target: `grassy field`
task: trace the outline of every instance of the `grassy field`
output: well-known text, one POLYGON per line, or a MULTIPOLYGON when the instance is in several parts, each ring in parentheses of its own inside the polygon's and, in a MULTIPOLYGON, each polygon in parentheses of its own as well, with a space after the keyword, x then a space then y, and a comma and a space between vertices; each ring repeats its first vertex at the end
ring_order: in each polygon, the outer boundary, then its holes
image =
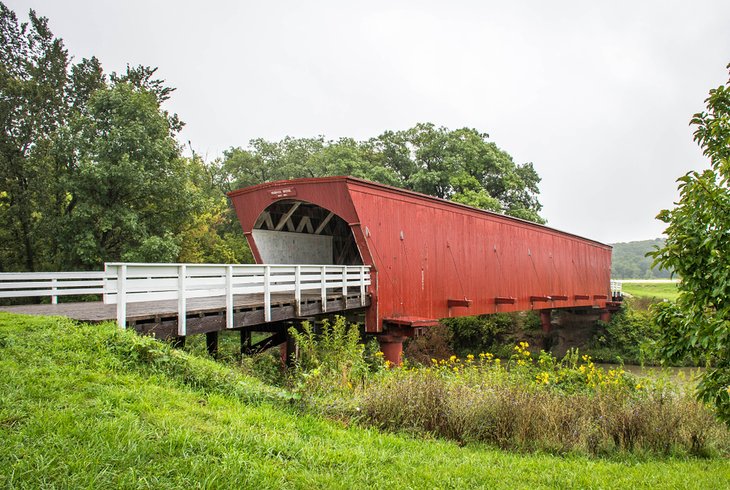
POLYGON ((510 453, 478 445, 459 446, 455 443, 383 433, 299 413, 288 405, 286 393, 207 359, 177 351, 155 341, 115 329, 112 325, 88 326, 59 319, 0 314, 0 488, 382 488, 726 488, 730 487, 730 462, 723 459, 649 459, 638 456, 612 459, 510 453))
POLYGON ((624 293, 627 293, 634 297, 643 298, 647 298, 664 299, 672 301, 677 299, 678 295, 677 286, 677 282, 662 282, 622 281, 622 289, 624 293))

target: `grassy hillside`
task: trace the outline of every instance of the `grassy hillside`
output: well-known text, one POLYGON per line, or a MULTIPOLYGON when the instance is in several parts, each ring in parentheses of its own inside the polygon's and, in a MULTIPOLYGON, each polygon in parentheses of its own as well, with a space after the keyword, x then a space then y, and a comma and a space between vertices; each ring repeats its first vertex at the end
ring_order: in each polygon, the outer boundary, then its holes
POLYGON ((670 277, 670 271, 655 269, 650 268, 654 259, 645 256, 646 254, 664 245, 664 240, 660 238, 652 240, 637 241, 622 243, 617 243, 611 244, 613 248, 612 257, 612 269, 611 276, 615 279, 666 279, 670 277))
POLYGON ((477 445, 461 447, 454 443, 381 433, 297 413, 289 404, 286 393, 206 359, 175 351, 158 342, 115 329, 112 325, 88 326, 57 318, 29 317, 0 313, 0 486, 7 488, 253 488, 360 488, 367 487, 440 488, 473 487, 512 488, 726 488, 730 486, 730 463, 722 459, 612 460, 508 453, 477 445))

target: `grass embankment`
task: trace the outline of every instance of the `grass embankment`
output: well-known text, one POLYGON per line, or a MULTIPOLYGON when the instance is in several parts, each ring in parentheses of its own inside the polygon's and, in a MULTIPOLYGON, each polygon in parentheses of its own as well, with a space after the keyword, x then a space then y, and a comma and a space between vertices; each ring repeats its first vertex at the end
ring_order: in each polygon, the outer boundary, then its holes
POLYGON ((730 464, 724 459, 596 459, 573 456, 560 457, 538 454, 521 455, 476 445, 461 447, 454 443, 413 438, 353 427, 296 412, 289 407, 286 393, 209 360, 176 351, 156 341, 116 330, 112 325, 83 326, 64 319, 0 314, 0 486, 8 488, 181 488, 360 488, 364 487, 445 488, 468 487, 513 488, 727 488, 730 484, 730 464))
POLYGON ((677 287, 678 283, 671 281, 658 281, 654 282, 640 281, 622 281, 622 291, 632 296, 631 297, 674 301, 678 298, 679 294, 677 287))

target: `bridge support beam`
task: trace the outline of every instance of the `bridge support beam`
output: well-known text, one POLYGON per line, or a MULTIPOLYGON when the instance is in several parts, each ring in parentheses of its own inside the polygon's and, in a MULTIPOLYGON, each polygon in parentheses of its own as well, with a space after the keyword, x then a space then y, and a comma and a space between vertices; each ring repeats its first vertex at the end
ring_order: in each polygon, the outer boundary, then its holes
POLYGON ((251 330, 247 329, 240 329, 240 348, 241 356, 245 355, 250 353, 252 346, 252 339, 251 330))
POLYGON ((606 309, 607 310, 602 311, 600 315, 600 321, 605 323, 609 323, 611 321, 611 317, 612 315, 610 310, 606 309))
POLYGON ((285 367, 292 367, 296 360, 296 343, 293 337, 286 331, 286 341, 279 345, 280 350, 280 354, 282 365, 285 367))
POLYGON ((384 358, 387 361, 393 366, 400 366, 403 349, 403 342, 406 338, 405 336, 388 334, 382 334, 378 336, 378 340, 381 352, 383 352, 384 358))
POLYGON ((542 329, 545 334, 550 333, 551 329, 551 314, 552 310, 548 309, 540 310, 540 318, 542 329))
POLYGON ((216 358, 218 351, 218 331, 214 331, 212 332, 206 332, 206 347, 209 355, 216 358))

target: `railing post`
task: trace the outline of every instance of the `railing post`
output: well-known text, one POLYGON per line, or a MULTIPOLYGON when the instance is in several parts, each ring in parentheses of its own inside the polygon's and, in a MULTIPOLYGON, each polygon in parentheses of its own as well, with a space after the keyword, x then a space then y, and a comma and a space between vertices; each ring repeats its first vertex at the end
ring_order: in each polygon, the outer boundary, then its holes
POLYGON ((122 265, 117 267, 117 323, 120 328, 125 329, 126 327, 126 285, 127 265, 122 265))
POLYGON ((103 285, 102 284, 103 291, 102 296, 102 300, 104 304, 107 304, 108 279, 108 268, 107 263, 104 263, 103 285))
POLYGON ((348 268, 346 265, 342 266, 342 295, 346 303, 347 291, 347 290, 348 268))
POLYGON ((51 303, 55 305, 56 304, 58 303, 58 299, 56 294, 57 292, 57 278, 52 278, 52 290, 51 303))
POLYGON ((301 316, 301 265, 297 265, 295 268, 295 278, 294 282, 295 290, 295 314, 297 317, 301 316))
POLYGON ((326 266, 322 265, 321 268, 321 301, 322 303, 321 307, 323 313, 327 311, 327 298, 326 275, 326 266))
POLYGON ((233 279, 233 266, 229 264, 226 268, 226 329, 232 329, 234 325, 233 297, 233 289, 232 285, 233 279))
POLYGON ((271 294, 270 285, 271 265, 265 265, 264 268, 264 320, 267 322, 271 321, 271 294))
POLYGON ((178 336, 186 336, 186 272, 186 265, 183 264, 178 266, 178 336))
POLYGON ((360 266, 360 298, 361 306, 365 306, 365 266, 360 266))

